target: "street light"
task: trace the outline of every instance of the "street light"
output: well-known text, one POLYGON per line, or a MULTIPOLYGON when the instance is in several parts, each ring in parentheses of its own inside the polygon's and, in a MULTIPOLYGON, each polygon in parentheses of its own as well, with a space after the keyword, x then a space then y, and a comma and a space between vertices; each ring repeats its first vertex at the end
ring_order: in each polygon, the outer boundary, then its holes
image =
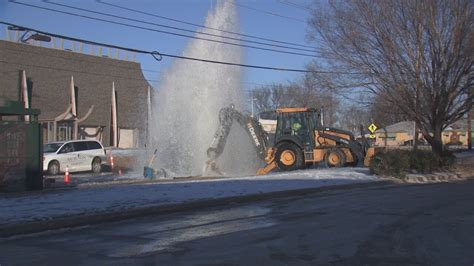
POLYGON ((34 33, 29 36, 26 38, 25 38, 27 34, 31 32, 31 31, 26 29, 26 28, 15 26, 10 26, 9 25, 8 30, 15 31, 20 31, 24 32, 20 39, 22 43, 26 43, 30 40, 32 40, 44 42, 51 42, 51 37, 49 36, 37 33, 34 33))
POLYGON ((26 31, 26 29, 22 27, 14 26, 10 26, 9 25, 8 30, 15 31, 26 31))

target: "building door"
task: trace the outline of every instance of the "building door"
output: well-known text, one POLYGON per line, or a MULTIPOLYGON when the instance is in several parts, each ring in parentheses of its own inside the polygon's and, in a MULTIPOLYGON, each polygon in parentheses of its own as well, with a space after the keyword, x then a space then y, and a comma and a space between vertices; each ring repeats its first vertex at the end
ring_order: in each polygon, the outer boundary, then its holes
POLYGON ((67 141, 72 140, 73 126, 73 125, 72 121, 62 121, 57 123, 57 141, 67 141))

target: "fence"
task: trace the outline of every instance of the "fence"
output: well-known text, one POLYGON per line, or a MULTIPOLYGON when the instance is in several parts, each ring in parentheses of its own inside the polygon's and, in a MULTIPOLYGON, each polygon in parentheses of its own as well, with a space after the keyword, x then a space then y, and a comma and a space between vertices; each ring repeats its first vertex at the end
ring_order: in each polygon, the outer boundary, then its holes
POLYGON ((37 118, 39 111, 34 109, 24 109, 19 102, 8 102, 0 106, 0 191, 38 190, 43 188, 42 157, 42 147, 41 128, 37 118), (29 121, 25 121, 24 116, 27 116, 29 121), (5 116, 8 119, 2 120, 5 116))

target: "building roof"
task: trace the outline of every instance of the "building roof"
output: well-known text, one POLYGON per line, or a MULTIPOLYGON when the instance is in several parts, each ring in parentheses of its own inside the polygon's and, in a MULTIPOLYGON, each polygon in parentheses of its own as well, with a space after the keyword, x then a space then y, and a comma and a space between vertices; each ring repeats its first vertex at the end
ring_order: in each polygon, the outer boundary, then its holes
MULTIPOLYGON (((455 122, 446 128, 445 131, 467 131, 468 127, 468 123, 467 118, 463 118, 455 122)), ((471 127, 473 127, 474 125, 474 120, 471 120, 471 127)))
MULTIPOLYGON (((387 133, 409 133, 407 134, 413 133, 414 127, 414 122, 412 121, 402 121, 385 127, 387 133)), ((382 133, 386 131, 382 128, 375 131, 378 133, 382 133)))
MULTIPOLYGON (((413 133, 414 121, 403 121, 388 126, 386 127, 387 131, 387 133, 406 133, 411 134, 413 133)), ((466 131, 467 129, 467 119, 463 118, 448 126, 445 130, 446 131, 466 131)), ((375 132, 379 133, 383 133, 385 129, 381 128, 383 129, 379 129, 375 132)), ((474 120, 472 120, 471 124, 474 125, 474 120)))

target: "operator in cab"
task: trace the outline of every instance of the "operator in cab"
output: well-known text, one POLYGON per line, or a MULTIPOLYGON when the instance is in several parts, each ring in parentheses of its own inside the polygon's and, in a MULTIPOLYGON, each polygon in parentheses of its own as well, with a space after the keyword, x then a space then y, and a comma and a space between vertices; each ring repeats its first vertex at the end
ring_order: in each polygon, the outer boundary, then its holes
POLYGON ((293 134, 298 135, 298 132, 302 126, 301 125, 298 120, 297 120, 293 122, 292 127, 293 134))

